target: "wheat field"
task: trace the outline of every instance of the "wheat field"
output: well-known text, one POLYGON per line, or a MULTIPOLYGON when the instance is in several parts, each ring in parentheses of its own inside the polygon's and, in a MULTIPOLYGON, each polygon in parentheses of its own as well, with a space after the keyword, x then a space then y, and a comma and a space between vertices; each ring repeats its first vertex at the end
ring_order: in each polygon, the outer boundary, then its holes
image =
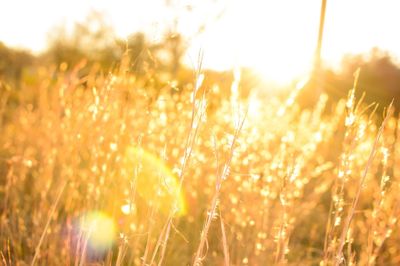
POLYGON ((398 222, 400 215, 400 123, 392 107, 388 106, 383 113, 354 96, 357 85, 349 89, 349 97, 333 103, 323 93, 312 108, 302 109, 297 103, 297 95, 303 87, 293 88, 286 97, 261 97, 255 92, 244 98, 240 96, 240 75, 236 75, 228 98, 215 86, 206 88, 201 82, 207 78, 199 69, 194 75, 193 81, 187 84, 168 83, 158 88, 144 78, 135 77, 121 68, 105 74, 95 69, 82 77, 79 65, 72 68, 63 65, 56 67, 43 67, 38 70, 38 82, 23 85, 19 90, 1 82, 0 124, 0 264, 5 265, 400 265, 400 234, 398 222))

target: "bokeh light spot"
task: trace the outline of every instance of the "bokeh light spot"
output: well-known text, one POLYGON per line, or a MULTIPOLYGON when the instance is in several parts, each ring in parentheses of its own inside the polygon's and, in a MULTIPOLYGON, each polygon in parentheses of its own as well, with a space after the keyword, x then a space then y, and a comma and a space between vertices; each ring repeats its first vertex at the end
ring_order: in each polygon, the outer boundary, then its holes
POLYGON ((136 177, 136 182, 138 194, 147 202, 156 206, 162 213, 167 214, 172 210, 174 210, 176 215, 181 216, 186 213, 185 199, 179 184, 178 178, 174 175, 168 166, 160 159, 146 150, 133 147, 128 147, 126 155, 126 165, 131 169, 139 169, 136 177))
POLYGON ((95 251, 102 252, 106 250, 111 247, 114 242, 116 235, 116 229, 114 221, 111 217, 106 214, 102 212, 91 212, 83 216, 80 224, 80 228, 86 235, 88 242, 90 248, 95 251))

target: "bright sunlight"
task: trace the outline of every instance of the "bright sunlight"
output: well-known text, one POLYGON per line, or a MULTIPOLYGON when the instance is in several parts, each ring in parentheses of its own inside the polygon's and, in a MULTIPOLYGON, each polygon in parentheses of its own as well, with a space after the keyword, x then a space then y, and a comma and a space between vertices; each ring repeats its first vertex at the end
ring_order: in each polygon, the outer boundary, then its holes
MULTIPOLYGON (((35 51, 41 51, 45 48, 48 34, 54 26, 65 23, 71 27, 75 21, 83 21, 86 15, 92 10, 100 11, 115 29, 118 36, 124 38, 129 34, 140 29, 145 30, 153 40, 159 40, 165 29, 176 28, 188 37, 185 63, 192 67, 195 63, 199 50, 204 51, 204 67, 220 70, 226 70, 241 66, 253 68, 265 79, 282 85, 289 84, 292 79, 306 76, 311 70, 317 39, 321 0, 297 1, 288 0, 276 1, 262 1, 258 0, 240 1, 205 1, 201 3, 193 1, 165 1, 160 0, 144 1, 73 1, 61 2, 47 0, 31 1, 16 0, 0 3, 0 8, 3 12, 0 18, 0 39, 11 45, 29 48, 35 51), (30 23, 21 23, 22 17, 30 23), (24 10, 18 9, 21 5, 26 6, 24 10)), ((338 67, 342 57, 348 53, 367 52, 375 46, 388 50, 395 56, 400 57, 400 40, 395 33, 400 22, 400 18, 396 12, 400 6, 397 0, 357 0, 345 1, 328 1, 322 55, 326 64, 338 67), (370 18, 382 13, 378 20, 370 18)))
POLYGON ((0 265, 151 266, 221 265, 226 266, 292 266, 359 266, 400 265, 400 39, 398 35, 400 2, 396 0, 115 0, 13 0, 0 2, 0 265))

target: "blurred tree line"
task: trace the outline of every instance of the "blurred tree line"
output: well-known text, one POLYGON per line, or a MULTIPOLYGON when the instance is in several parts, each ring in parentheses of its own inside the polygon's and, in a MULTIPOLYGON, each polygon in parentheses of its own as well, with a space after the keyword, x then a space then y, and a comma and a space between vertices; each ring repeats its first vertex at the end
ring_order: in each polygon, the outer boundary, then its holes
POLYGON ((309 106, 315 103, 321 92, 327 93, 332 102, 342 98, 346 98, 350 89, 353 88, 355 79, 355 72, 360 69, 359 79, 356 85, 356 98, 359 99, 363 98, 363 102, 367 104, 375 103, 378 104, 378 110, 381 111, 393 101, 397 114, 400 110, 400 66, 390 54, 377 48, 373 48, 369 53, 363 54, 347 55, 343 57, 339 70, 323 67, 311 77, 310 81, 301 92, 299 96, 301 105, 304 106, 309 106))
POLYGON ((334 97, 343 97, 343 94, 347 94, 347 89, 353 88, 354 74, 357 69, 360 68, 360 73, 356 93, 360 97, 365 91, 365 102, 369 103, 376 102, 383 107, 389 105, 393 99, 398 112, 400 105, 400 70, 399 66, 390 55, 389 53, 382 51, 377 48, 373 48, 368 55, 349 55, 343 58, 340 73, 336 73, 331 70, 325 70, 325 87, 327 92, 334 97))
POLYGON ((33 66, 36 59, 32 54, 27 51, 19 49, 15 49, 8 47, 0 41, 0 79, 10 80, 15 82, 19 82, 22 77, 23 70, 29 67, 33 66))
MULTIPOLYGON (((86 22, 76 23, 69 32, 64 26, 56 27, 49 37, 48 49, 40 55, 33 55, 27 51, 10 48, 0 42, 0 81, 9 83, 17 89, 22 83, 35 78, 35 72, 38 67, 53 65, 57 67, 63 64, 67 69, 71 69, 84 60, 84 66, 79 73, 84 76, 93 68, 105 72, 117 69, 123 61, 121 58, 128 58, 127 70, 137 77, 152 83, 153 88, 160 88, 174 80, 175 87, 192 82, 194 77, 193 71, 183 64, 182 60, 187 48, 185 37, 174 31, 167 32, 159 42, 150 41, 144 33, 140 32, 135 33, 124 39, 117 38, 112 27, 106 23, 102 15, 95 12, 87 17, 86 22)), ((355 70, 361 66, 361 73, 358 86, 358 93, 366 92, 365 103, 377 102, 384 106, 389 104, 394 98, 396 107, 400 108, 400 68, 387 53, 374 48, 369 55, 349 55, 344 58, 339 72, 324 68, 320 73, 322 80, 320 84, 333 100, 344 97, 353 85, 355 70)), ((219 72, 207 70, 205 74, 204 88, 218 90, 222 96, 228 96, 233 78, 232 72, 219 72)), ((242 69, 241 87, 244 98, 252 88, 259 85, 259 81, 249 69, 242 69)), ((315 94, 315 88, 310 86, 303 91, 303 99, 309 99, 311 94, 315 94)))
POLYGON ((128 71, 139 77, 148 76, 157 72, 159 77, 180 75, 182 58, 186 50, 183 38, 180 34, 171 32, 166 33, 163 39, 158 42, 151 42, 143 32, 133 33, 125 39, 117 38, 112 27, 106 23, 101 13, 92 12, 83 23, 75 23, 71 31, 63 25, 57 27, 50 33, 47 50, 39 55, 34 55, 27 51, 8 47, 0 41, 0 78, 11 83, 17 87, 24 78, 24 74, 34 71, 35 67, 52 65, 59 66, 63 64, 70 69, 84 61, 85 67, 80 71, 81 75, 87 74, 89 70, 95 67, 104 72, 111 71, 118 68, 123 57, 127 57, 129 62, 128 71))

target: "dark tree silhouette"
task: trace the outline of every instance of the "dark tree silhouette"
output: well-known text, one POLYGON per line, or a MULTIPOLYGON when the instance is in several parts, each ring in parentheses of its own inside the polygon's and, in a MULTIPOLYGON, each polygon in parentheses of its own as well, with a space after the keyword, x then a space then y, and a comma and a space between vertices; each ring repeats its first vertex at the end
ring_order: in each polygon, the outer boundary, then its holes
POLYGON ((16 85, 19 85, 23 74, 23 70, 34 63, 34 56, 27 51, 23 50, 10 48, 5 45, 0 41, 0 79, 4 79, 8 80, 12 82, 16 85))

